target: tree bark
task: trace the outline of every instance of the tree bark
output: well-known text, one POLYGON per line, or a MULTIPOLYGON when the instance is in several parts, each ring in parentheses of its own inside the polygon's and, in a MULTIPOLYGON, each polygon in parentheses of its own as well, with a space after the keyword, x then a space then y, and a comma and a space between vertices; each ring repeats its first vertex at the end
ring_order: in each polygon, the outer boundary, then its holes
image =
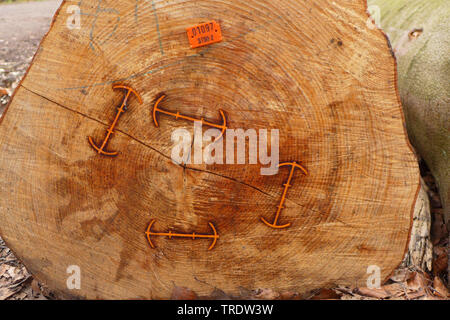
POLYGON ((408 251, 402 264, 402 266, 410 268, 418 268, 424 271, 432 271, 433 247, 431 240, 431 221, 430 204, 426 190, 425 192, 426 186, 422 180, 421 185, 421 189, 415 207, 413 221, 408 251))

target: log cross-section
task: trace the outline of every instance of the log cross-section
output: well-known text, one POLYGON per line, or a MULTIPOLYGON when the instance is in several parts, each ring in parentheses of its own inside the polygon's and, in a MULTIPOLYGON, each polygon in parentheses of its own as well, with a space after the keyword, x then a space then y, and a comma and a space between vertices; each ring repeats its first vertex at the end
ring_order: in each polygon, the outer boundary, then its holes
MULTIPOLYGON (((366 285, 368 266, 377 266, 384 281, 402 260, 408 244, 413 210, 419 186, 417 162, 406 138, 396 84, 396 64, 385 35, 370 23, 365 0, 246 0, 153 0, 85 0, 77 2, 64 1, 0 123, 0 234, 38 280, 60 295, 81 298, 170 298, 176 288, 184 287, 200 297, 217 297, 217 293, 242 299, 261 289, 304 294, 313 289, 338 285, 366 285), (284 199, 281 223, 290 222, 288 229, 268 228, 260 219, 271 219, 282 198, 287 175, 286 169, 272 175, 260 174, 264 163, 227 164, 179 163, 172 161, 174 129, 184 129, 194 133, 194 123, 167 116, 159 117, 159 128, 153 123, 153 105, 163 95, 159 108, 214 123, 220 109, 225 111, 228 128, 279 133, 279 162, 301 163, 309 175, 296 174, 284 199), (114 129, 114 138, 108 141, 108 150, 119 151, 117 157, 100 156, 87 140, 87 136, 100 143, 115 117, 124 96, 113 85, 131 86, 142 98, 142 104, 132 98, 114 129), (156 249, 150 247, 145 233, 150 220, 158 220, 158 229, 179 234, 210 234, 210 222, 221 236, 211 251, 204 242, 181 238, 158 237, 156 249), (223 41, 192 49, 186 29, 211 21, 220 25, 223 41), (81 290, 70 290, 67 285, 69 265, 81 267, 81 290), (70 23, 78 3, 80 11, 80 29, 70 23)), ((221 140, 225 147, 230 138, 225 134, 221 140)))

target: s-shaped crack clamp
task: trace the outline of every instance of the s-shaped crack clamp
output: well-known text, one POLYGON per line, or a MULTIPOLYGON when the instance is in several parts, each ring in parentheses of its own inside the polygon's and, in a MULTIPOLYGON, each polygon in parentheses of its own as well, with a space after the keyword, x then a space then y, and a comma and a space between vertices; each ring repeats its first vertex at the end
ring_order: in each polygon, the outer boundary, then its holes
POLYGON ((208 126, 222 130, 220 135, 217 139, 217 140, 221 138, 227 128, 227 120, 223 111, 223 110, 219 109, 219 112, 222 118, 223 123, 221 125, 212 123, 204 120, 203 118, 199 119, 197 119, 187 116, 183 115, 178 112, 175 113, 163 110, 163 109, 158 108, 158 107, 161 102, 166 96, 162 95, 156 102, 153 109, 153 119, 156 126, 157 127, 159 127, 159 124, 157 120, 156 115, 157 112, 172 116, 176 118, 176 120, 181 119, 187 120, 195 122, 198 121, 202 123, 204 125, 208 126))
POLYGON ((120 89, 126 90, 126 95, 121 105, 118 109, 116 116, 111 126, 107 130, 106 138, 104 140, 101 146, 97 146, 91 137, 87 137, 90 144, 98 153, 98 154, 110 156, 114 156, 118 155, 118 152, 111 152, 105 151, 105 149, 111 136, 114 132, 114 129, 122 113, 126 113, 128 106, 128 101, 131 94, 134 94, 137 98, 140 104, 143 103, 141 98, 139 94, 135 90, 130 87, 123 85, 114 85, 113 90, 120 89))
POLYGON ((153 223, 154 225, 155 220, 152 220, 149 225, 146 232, 147 239, 149 243, 152 248, 156 248, 155 247, 150 238, 152 236, 166 236, 170 239, 175 237, 184 238, 190 238, 194 240, 197 239, 213 239, 213 241, 208 250, 212 250, 216 244, 217 240, 219 236, 214 226, 210 221, 209 225, 214 233, 210 235, 198 234, 197 235, 194 231, 192 234, 186 234, 174 233, 171 231, 165 233, 161 233, 153 232, 151 230, 153 223))
POLYGON ((273 223, 270 223, 266 221, 262 216, 261 220, 268 226, 277 229, 281 229, 289 227, 292 224, 290 223, 283 225, 277 225, 278 220, 281 212, 284 207, 285 206, 283 206, 285 202, 288 189, 291 187, 291 183, 295 169, 295 168, 299 168, 305 175, 308 175, 308 171, 302 166, 296 163, 297 162, 293 162, 291 163, 285 163, 279 164, 278 168, 279 167, 287 166, 291 166, 291 169, 289 177, 286 183, 284 184, 285 188, 282 196, 281 201, 278 207, 275 218, 273 223))

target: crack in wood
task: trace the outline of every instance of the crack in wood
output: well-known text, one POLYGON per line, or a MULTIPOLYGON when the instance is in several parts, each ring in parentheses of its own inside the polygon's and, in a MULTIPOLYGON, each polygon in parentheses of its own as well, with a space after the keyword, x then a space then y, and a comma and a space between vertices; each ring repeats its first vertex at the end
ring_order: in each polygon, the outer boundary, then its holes
MULTIPOLYGON (((222 175, 218 173, 206 170, 195 168, 190 167, 176 162, 172 160, 172 158, 166 155, 160 151, 150 145, 127 133, 119 129, 116 129, 116 132, 124 135, 128 137, 138 143, 146 147, 159 154, 173 163, 179 166, 184 170, 188 170, 205 173, 217 176, 243 185, 253 189, 261 193, 266 196, 270 197, 274 199, 277 197, 270 194, 254 186, 244 182, 228 176, 222 175)), ((106 127, 110 126, 109 125, 93 117, 78 111, 74 110, 48 98, 28 88, 21 84, 20 86, 29 92, 66 110, 77 114, 88 119, 96 122, 106 127)), ((300 207, 302 206, 292 201, 295 204, 300 207)), ((308 208, 309 210, 313 211, 312 209, 308 208)))

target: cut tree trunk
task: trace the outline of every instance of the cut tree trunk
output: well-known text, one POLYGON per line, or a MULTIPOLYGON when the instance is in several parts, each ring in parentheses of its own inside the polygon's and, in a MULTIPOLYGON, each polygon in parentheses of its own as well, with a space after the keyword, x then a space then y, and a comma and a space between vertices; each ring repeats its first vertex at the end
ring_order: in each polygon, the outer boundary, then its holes
POLYGON ((416 159, 408 143, 396 86, 395 60, 383 32, 369 27, 365 1, 287 0, 212 1, 208 0, 185 1, 83 0, 81 4, 81 29, 69 29, 67 24, 73 20, 72 2, 64 2, 0 124, 0 232, 8 245, 38 279, 63 296, 93 298, 248 297, 265 288, 287 297, 289 292, 303 294, 317 288, 345 285, 366 286, 368 266, 378 266, 383 281, 401 263, 407 250, 414 209, 419 188, 419 173, 416 159), (279 130, 280 162, 300 162, 310 174, 294 173, 278 224, 292 223, 288 229, 270 229, 260 219, 273 220, 291 169, 282 167, 277 175, 261 176, 261 164, 232 165, 176 164, 171 159, 173 130, 183 128, 192 132, 194 123, 159 113, 159 128, 152 122, 153 105, 163 92, 166 96, 159 108, 214 122, 223 108, 230 128, 279 130), (99 145, 115 118, 124 96, 122 91, 113 90, 114 83, 132 87, 142 96, 143 104, 131 96, 127 112, 122 114, 107 149, 121 152, 115 157, 101 156, 89 145, 88 135, 99 145), (220 25, 224 41, 192 50, 185 29, 214 19, 220 25), (210 234, 212 224, 220 235, 212 251, 207 239, 154 236, 152 249, 144 232, 154 219, 153 232, 171 231, 178 234, 210 234), (81 288, 71 290, 72 277, 66 272, 71 265, 81 268, 81 288))
POLYGON ((450 51, 450 0, 370 0, 369 4, 380 7, 381 26, 388 34, 398 60, 399 84, 400 95, 403 103, 408 132, 414 146, 420 155, 426 162, 437 181, 447 222, 450 218, 450 51))

